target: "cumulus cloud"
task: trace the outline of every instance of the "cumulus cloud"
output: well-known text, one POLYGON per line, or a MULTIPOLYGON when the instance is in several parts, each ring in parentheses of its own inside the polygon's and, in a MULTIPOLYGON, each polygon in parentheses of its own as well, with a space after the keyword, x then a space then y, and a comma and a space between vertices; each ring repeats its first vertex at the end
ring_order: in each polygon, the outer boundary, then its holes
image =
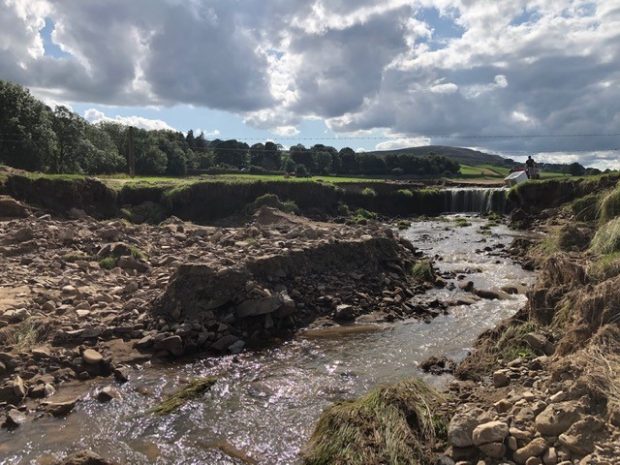
POLYGON ((426 146, 431 144, 431 139, 426 137, 397 137, 392 139, 391 139, 378 143, 375 148, 378 150, 391 150, 410 147, 426 146))
POLYGON ((248 125, 283 135, 294 135, 304 118, 322 118, 331 130, 341 134, 388 129, 405 141, 423 136, 441 144, 478 146, 486 150, 579 153, 583 150, 601 151, 620 146, 620 136, 591 137, 596 134, 619 132, 620 113, 620 8, 609 0, 518 0, 510 3, 473 0, 246 0, 241 4, 224 0, 27 0, 0 0, 0 76, 32 87, 50 100, 122 105, 170 105, 185 103, 238 113, 248 125), (68 55, 60 57, 47 55, 41 32, 48 19, 54 24, 53 41, 68 55))
POLYGON ((114 117, 107 116, 102 112, 96 109, 92 108, 86 110, 84 113, 84 118, 88 121, 94 124, 102 122, 110 122, 128 126, 132 126, 143 129, 152 130, 176 130, 164 121, 157 119, 150 119, 139 116, 122 116, 118 115, 114 117))

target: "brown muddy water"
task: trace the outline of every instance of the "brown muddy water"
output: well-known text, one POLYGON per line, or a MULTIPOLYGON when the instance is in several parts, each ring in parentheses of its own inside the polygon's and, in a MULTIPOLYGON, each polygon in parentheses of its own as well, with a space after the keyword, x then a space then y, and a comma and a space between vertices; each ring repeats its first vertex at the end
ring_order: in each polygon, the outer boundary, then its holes
MULTIPOLYGON (((45 417, 26 424, 14 431, 0 430, 0 465, 42 464, 76 450, 88 448, 122 464, 233 464, 254 463, 272 465, 297 464, 299 451, 310 435, 314 424, 323 409, 337 401, 358 396, 379 384, 419 375, 438 386, 446 383, 447 377, 431 377, 421 373, 417 365, 429 356, 445 354, 455 359, 462 358, 481 332, 514 313, 526 302, 522 294, 502 300, 481 300, 472 305, 451 307, 448 315, 441 315, 429 323, 412 320, 381 326, 379 330, 350 331, 321 337, 299 337, 276 348, 241 354, 237 357, 209 358, 180 365, 161 367, 143 366, 131 371, 130 381, 120 387, 123 399, 101 404, 88 395, 65 420, 45 417), (189 378, 214 374, 219 379, 211 391, 169 415, 160 417, 146 411, 189 378)), ((535 277, 508 259, 477 250, 500 243, 509 245, 515 233, 502 225, 493 227, 489 236, 479 230, 487 221, 477 217, 467 217, 472 225, 458 228, 450 216, 447 221, 437 220, 416 222, 403 234, 428 255, 443 257, 435 263, 440 270, 466 273, 479 289, 497 289, 505 285, 529 285, 535 277)), ((454 300, 468 295, 457 289, 430 290, 420 300, 454 300)))

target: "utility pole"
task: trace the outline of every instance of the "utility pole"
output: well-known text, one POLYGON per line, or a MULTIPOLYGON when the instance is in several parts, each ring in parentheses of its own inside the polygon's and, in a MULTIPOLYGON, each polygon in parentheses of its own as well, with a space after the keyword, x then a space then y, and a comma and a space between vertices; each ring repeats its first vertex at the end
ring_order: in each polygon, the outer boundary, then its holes
POLYGON ((132 179, 135 175, 135 164, 134 141, 134 127, 130 126, 128 129, 128 162, 129 174, 132 179))

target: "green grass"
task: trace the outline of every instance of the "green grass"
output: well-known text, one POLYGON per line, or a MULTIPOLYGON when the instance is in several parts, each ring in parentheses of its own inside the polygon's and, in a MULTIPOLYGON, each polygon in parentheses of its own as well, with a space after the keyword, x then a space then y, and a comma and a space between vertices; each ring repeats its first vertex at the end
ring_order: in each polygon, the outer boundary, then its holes
POLYGON ((103 258, 99 262, 99 264, 101 268, 109 270, 114 268, 115 267, 118 260, 116 257, 111 256, 103 258))
POLYGON ((193 380, 186 386, 180 389, 171 395, 165 398, 162 402, 148 410, 149 413, 153 413, 157 415, 166 415, 171 413, 190 400, 198 397, 211 388, 216 382, 218 378, 212 377, 208 377, 204 378, 198 378, 193 380))
POLYGON ((400 230, 404 230, 409 229, 411 225, 411 221, 404 220, 400 220, 397 224, 397 228, 400 230))
POLYGON ((605 255, 620 251, 620 216, 600 226, 591 242, 590 250, 595 254, 600 255, 605 255))
POLYGON ((362 195, 370 197, 375 197, 377 196, 377 192, 373 189, 369 187, 367 187, 362 190, 362 195))
POLYGON ((432 264, 429 260, 420 260, 413 265, 410 271, 411 276, 420 281, 433 282, 435 281, 435 274, 433 269, 432 264))
POLYGON ((413 192, 409 189, 401 189, 397 191, 398 193, 399 194, 405 197, 412 198, 413 196, 413 192))
POLYGON ((599 256, 593 259, 588 268, 588 276, 596 281, 603 281, 620 274, 620 252, 614 252, 606 255, 599 256))
POLYGON ((616 188, 605 195, 600 202, 599 214, 600 220, 604 223, 620 215, 620 188, 616 188))
POLYGON ((527 322, 522 324, 510 326, 506 330, 497 341, 495 349, 499 357, 506 361, 511 361, 518 357, 530 359, 536 356, 535 352, 528 345, 525 341, 525 335, 535 331, 537 327, 533 322, 527 322))
POLYGON ((11 328, 4 342, 8 345, 13 347, 13 350, 17 352, 23 352, 28 351, 34 347, 41 339, 42 334, 40 328, 32 318, 28 318, 11 328))
POLYGON ((258 197, 251 203, 246 206, 246 210, 249 214, 253 213, 259 209, 264 206, 275 208, 284 212, 292 213, 296 213, 300 210, 295 202, 290 200, 286 201, 281 201, 279 197, 274 194, 268 193, 258 197))
POLYGON ((468 220, 465 218, 461 217, 457 217, 454 221, 457 227, 467 227, 472 225, 472 223, 468 220))
POLYGON ((430 451, 439 435, 445 434, 445 419, 439 413, 438 408, 444 400, 442 396, 419 380, 405 380, 393 385, 379 387, 362 397, 355 400, 338 403, 328 408, 320 417, 308 444, 302 453, 302 458, 305 465, 412 465, 431 464, 430 451))

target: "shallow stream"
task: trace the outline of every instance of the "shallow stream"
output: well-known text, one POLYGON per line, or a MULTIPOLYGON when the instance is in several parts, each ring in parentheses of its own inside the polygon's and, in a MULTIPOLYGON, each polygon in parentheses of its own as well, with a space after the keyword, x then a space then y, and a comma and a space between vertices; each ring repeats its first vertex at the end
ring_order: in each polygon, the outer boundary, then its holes
MULTIPOLYGON (((413 376, 425 376, 430 383, 445 384, 447 378, 422 375, 417 365, 429 356, 445 354, 456 359, 462 358, 481 332, 516 312, 526 301, 522 294, 503 300, 481 300, 469 306, 454 306, 430 323, 412 320, 389 324, 376 331, 330 337, 298 338, 276 348, 224 358, 211 358, 163 368, 146 366, 132 371, 129 382, 120 387, 124 399, 103 404, 91 399, 81 402, 66 419, 43 418, 26 424, 14 431, 0 430, 0 465, 43 464, 41 456, 61 456, 78 449, 88 448, 122 464, 241 464, 245 462, 233 456, 241 454, 257 463, 270 465, 298 463, 299 450, 307 440, 321 411, 334 402, 363 394, 378 384, 413 376), (165 394, 172 391, 187 378, 214 374, 219 378, 212 391, 168 416, 160 417, 146 412, 165 394)), ((464 274, 480 289, 497 289, 506 285, 529 285, 534 277, 512 261, 494 254, 497 244, 509 245, 514 234, 505 225, 493 226, 489 235, 480 230, 487 220, 467 216, 470 226, 458 227, 450 215, 442 219, 414 223, 404 235, 428 255, 442 257, 435 265, 442 271, 453 271, 464 274), (494 251, 482 251, 486 246, 494 251)), ((445 301, 470 296, 457 287, 453 289, 431 290, 419 299, 445 301)))

